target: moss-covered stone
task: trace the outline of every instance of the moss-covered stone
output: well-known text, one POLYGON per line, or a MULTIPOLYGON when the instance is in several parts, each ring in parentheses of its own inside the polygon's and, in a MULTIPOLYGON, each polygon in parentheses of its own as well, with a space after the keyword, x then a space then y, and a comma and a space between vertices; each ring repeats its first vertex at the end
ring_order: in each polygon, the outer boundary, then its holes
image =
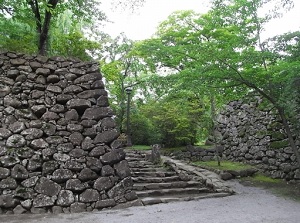
POLYGON ((282 129, 282 124, 279 122, 273 122, 271 123, 266 127, 270 130, 275 130, 282 129))
POLYGON ((286 139, 286 138, 285 134, 282 133, 278 131, 274 132, 273 131, 269 131, 269 135, 270 135, 272 140, 277 141, 286 139))
POLYGON ((287 147, 289 145, 288 141, 284 140, 285 141, 274 141, 270 143, 270 148, 274 149, 278 149, 287 147))

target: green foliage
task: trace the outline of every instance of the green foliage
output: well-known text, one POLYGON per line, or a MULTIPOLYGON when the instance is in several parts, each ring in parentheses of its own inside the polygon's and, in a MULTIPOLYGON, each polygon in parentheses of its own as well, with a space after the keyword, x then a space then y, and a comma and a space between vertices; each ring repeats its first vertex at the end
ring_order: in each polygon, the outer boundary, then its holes
MULTIPOLYGON (((279 114, 289 137, 290 144, 294 151, 300 166, 300 158, 287 122, 298 115, 299 107, 299 80, 300 71, 299 60, 299 32, 286 34, 269 39, 263 42, 261 36, 264 26, 271 18, 279 16, 282 12, 280 8, 276 7, 265 15, 258 12, 268 3, 275 3, 271 0, 267 1, 259 0, 250 1, 244 0, 214 0, 212 9, 208 13, 200 15, 190 11, 180 11, 173 14, 164 22, 160 25, 156 37, 139 43, 136 47, 139 56, 145 59, 152 71, 158 72, 162 69, 168 69, 167 80, 171 79, 177 91, 183 87, 195 93, 204 95, 215 100, 217 106, 211 105, 211 120, 214 120, 214 109, 218 109, 218 105, 228 101, 237 99, 253 91, 266 99, 279 114)), ((292 1, 283 0, 278 3, 288 8, 292 5, 292 1)), ((166 126, 171 130, 175 126, 166 126)))
MULTIPOLYGON (((128 99, 126 92, 126 88, 132 88, 139 83, 140 80, 139 75, 143 70, 142 66, 137 58, 133 54, 132 56, 133 41, 129 39, 123 34, 122 34, 113 39, 109 39, 103 49, 105 56, 100 62, 101 70, 106 81, 106 87, 110 93, 111 106, 114 110, 117 117, 117 123, 119 127, 121 132, 125 132, 124 122, 125 122, 126 103, 128 99)), ((133 98, 135 91, 132 91, 130 97, 133 98)))
POLYGON ((145 145, 150 145, 155 144, 161 142, 161 135, 159 129, 155 128, 155 127, 151 121, 141 113, 140 113, 134 112, 136 113, 131 114, 131 126, 132 142, 135 146, 140 144, 145 145))
POLYGON ((182 90, 175 93, 168 93, 170 94, 158 100, 156 99, 148 99, 147 103, 140 105, 140 111, 152 122, 154 127, 161 137, 161 141, 156 143, 161 143, 171 147, 185 145, 190 144, 194 144, 197 140, 199 117, 203 114, 203 109, 201 105, 201 99, 191 92, 182 90))
POLYGON ((92 56, 96 57, 95 56, 97 50, 98 52, 101 48, 100 42, 92 41, 85 37, 83 30, 84 24, 83 20, 74 22, 71 21, 72 15, 71 11, 66 11, 62 14, 58 15, 59 21, 54 25, 52 27, 50 31, 49 47, 48 54, 49 56, 58 55, 68 57, 74 57, 80 59, 84 61, 92 60, 92 56))
POLYGON ((151 147, 148 145, 133 145, 131 148, 131 149, 136 150, 151 150, 151 147))
MULTIPOLYGON (((51 53, 59 53, 63 50, 63 55, 80 57, 85 59, 89 59, 85 51, 88 50, 95 49, 95 43, 83 37, 83 28, 85 28, 85 33, 89 29, 94 30, 90 34, 95 40, 95 37, 98 32, 97 26, 107 19, 101 8, 101 1, 95 0, 83 1, 85 0, 48 0, 42 1, 26 0, 0 0, 0 18, 4 23, 11 22, 21 24, 22 28, 28 26, 35 30, 29 34, 29 39, 35 39, 35 48, 25 49, 21 51, 28 52, 34 49, 38 51, 37 53, 44 55, 51 53), (59 26, 64 25, 65 20, 61 20, 62 16, 67 14, 70 15, 69 20, 73 24, 84 24, 85 26, 74 32, 60 32, 62 33, 53 32, 53 28, 58 24, 59 26), (56 47, 51 46, 56 43, 55 39, 57 38, 56 34, 63 34, 58 37, 63 45, 63 49, 56 47), (49 37, 53 37, 51 42, 49 37), (75 46, 74 43, 78 43, 75 46)), ((18 33, 14 33, 8 30, 6 37, 17 34, 17 36, 23 43, 24 30, 18 33)), ((125 2, 131 7, 137 3, 143 3, 143 0, 132 0, 125 2)), ((4 41, 2 44, 0 41, 0 47, 3 47, 13 49, 8 41, 4 41)), ((16 49, 20 49, 22 45, 18 44, 16 49)), ((25 38, 24 41, 28 41, 25 38)), ((98 37, 97 39, 101 41, 98 37)))
POLYGON ((37 37, 35 33, 35 30, 29 24, 25 24, 21 22, 17 19, 10 19, 6 20, 1 18, 0 23, 0 48, 12 51, 19 52, 27 53, 31 54, 36 52, 37 51, 37 47, 36 43, 37 41, 37 37))

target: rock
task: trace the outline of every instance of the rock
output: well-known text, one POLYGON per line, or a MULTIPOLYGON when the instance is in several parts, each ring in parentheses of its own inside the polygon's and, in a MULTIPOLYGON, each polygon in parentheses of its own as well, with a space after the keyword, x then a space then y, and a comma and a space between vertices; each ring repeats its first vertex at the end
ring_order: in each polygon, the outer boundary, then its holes
POLYGON ((92 157, 88 157, 86 158, 87 162, 87 164, 86 162, 87 167, 96 172, 99 172, 101 170, 102 166, 103 166, 101 161, 99 159, 92 157))
POLYGON ((50 197, 46 195, 42 194, 38 194, 33 200, 33 207, 37 208, 44 207, 53 206, 55 201, 56 200, 52 197, 50 197))
POLYGON ((87 119, 99 121, 101 119, 106 117, 110 117, 113 116, 113 111, 108 107, 95 107, 93 108, 87 108, 84 113, 82 117, 82 119, 87 119))
POLYGON ((26 128, 24 123, 22 122, 17 122, 19 121, 15 122, 9 125, 9 130, 16 134, 20 133, 21 132, 26 128))
POLYGON ((106 165, 102 167, 101 170, 101 176, 111 176, 115 174, 115 172, 114 167, 113 169, 110 165, 106 165))
POLYGON ((105 151, 105 146, 98 146, 94 148, 93 148, 89 154, 89 156, 93 157, 97 157, 99 158, 100 156, 105 154, 106 150, 105 151))
POLYGON ((77 132, 72 133, 69 137, 69 140, 74 146, 79 145, 81 145, 81 141, 82 142, 84 138, 81 133, 77 132))
POLYGON ((90 169, 89 168, 85 168, 79 173, 78 178, 79 180, 84 181, 94 180, 98 178, 98 177, 97 173, 96 173, 90 169))
POLYGON ((97 135, 94 140, 95 145, 96 144, 101 143, 109 143, 118 138, 119 134, 119 132, 115 129, 111 130, 108 130, 97 134, 97 135))
POLYGON ((16 134, 11 136, 7 139, 6 144, 7 147, 18 148, 25 146, 26 142, 25 138, 21 135, 16 134))
POLYGON ((63 208, 59 206, 53 206, 52 209, 52 213, 54 214, 58 214, 63 213, 63 208))
POLYGON ((111 165, 117 163, 122 160, 123 157, 122 157, 120 153, 119 154, 116 150, 112 150, 112 151, 107 153, 100 157, 101 162, 104 164, 109 164, 111 165))
POLYGON ((21 182, 21 185, 27 188, 34 187, 36 184, 39 178, 38 176, 34 176, 32 177, 27 179, 21 182))
POLYGON ((104 190, 107 190, 113 187, 114 185, 114 181, 112 181, 110 177, 102 177, 98 178, 95 182, 93 186, 93 188, 99 191, 100 192, 104 190))
POLYGON ((72 143, 62 143, 64 144, 60 144, 57 146, 57 150, 64 153, 67 153, 73 150, 74 148, 74 147, 72 143))
POLYGON ((38 68, 35 73, 38 75, 48 76, 50 73, 50 69, 42 68, 38 68))
POLYGON ((116 203, 114 199, 108 199, 106 200, 97 201, 96 203, 95 206, 96 209, 101 209, 106 208, 113 207, 117 204, 116 203))
POLYGON ((81 99, 72 99, 67 102, 67 105, 70 110, 71 109, 75 109, 78 113, 82 114, 85 110, 91 107, 91 102, 89 100, 81 99))
POLYGON ((87 152, 83 150, 78 148, 79 149, 73 149, 69 154, 71 157, 78 158, 85 156, 87 153, 87 152))
POLYGON ((231 173, 227 172, 223 172, 219 174, 221 175, 220 176, 222 180, 230 180, 234 178, 234 177, 231 173))
POLYGON ((69 206, 73 203, 74 203, 75 200, 73 192, 69 190, 61 190, 58 195, 57 202, 56 200, 57 205, 65 207, 63 206, 69 206))
POLYGON ((161 146, 158 144, 156 144, 152 146, 151 155, 151 162, 153 162, 155 164, 159 164, 161 161, 160 152, 161 146))
POLYGON ((54 160, 58 161, 65 162, 69 160, 70 160, 70 156, 66 154, 60 153, 55 153, 53 156, 54 160))
POLYGON ((47 148, 49 145, 44 139, 36 139, 32 141, 30 145, 33 149, 38 150, 47 148))
POLYGON ((3 166, 4 167, 11 167, 19 163, 20 163, 20 162, 19 158, 11 156, 1 156, 0 158, 0 162, 3 166))
POLYGON ((117 176, 121 179, 123 179, 127 177, 131 176, 131 173, 127 160, 122 160, 122 161, 114 165, 114 168, 116 171, 117 176))
POLYGON ((61 186, 58 184, 44 177, 41 177, 39 181, 37 183, 34 189, 39 193, 45 195, 49 196, 53 196, 58 195, 59 191, 61 190, 61 186))
POLYGON ((9 194, 5 195, 0 195, 0 207, 7 208, 12 208, 16 207, 17 203, 18 203, 17 199, 14 198, 13 195, 9 194))
POLYGON ((89 73, 91 74, 87 74, 74 80, 74 84, 78 84, 86 82, 93 82, 97 80, 100 80, 102 77, 100 73, 89 73))
POLYGON ((0 182, 0 189, 4 190, 9 189, 11 189, 12 190, 17 188, 17 183, 15 179, 9 177, 5 179, 2 179, 0 182))
POLYGON ((82 193, 81 193, 79 197, 79 201, 85 203, 95 202, 100 200, 100 196, 98 191, 93 189, 87 189, 82 193))
POLYGON ((10 130, 9 132, 9 130, 4 128, 0 128, 0 137, 5 139, 11 136, 12 134, 10 130))
POLYGON ((68 160, 67 162, 66 160, 65 167, 66 168, 72 171, 78 172, 84 169, 84 165, 83 164, 78 162, 74 160, 68 160))
POLYGON ((54 171, 52 175, 52 180, 58 183, 62 183, 65 182, 73 177, 73 174, 71 170, 65 169, 58 169, 54 171))
POLYGON ((116 185, 110 190, 109 189, 108 194, 109 198, 114 198, 124 195, 126 191, 132 188, 133 184, 132 179, 128 177, 128 178, 123 179, 123 180, 116 185))
POLYGON ((81 99, 88 99, 93 98, 98 99, 101 95, 106 96, 107 96, 107 92, 103 89, 97 89, 93 90, 87 90, 82 92, 78 94, 78 97, 81 99))
POLYGON ((43 136, 43 131, 41 129, 33 128, 28 128, 30 129, 23 130, 21 133, 21 135, 25 137, 26 140, 30 140, 37 139, 43 136))
POLYGON ((8 177, 9 175, 10 177, 10 169, 6 168, 0 167, 0 179, 4 179, 8 177))
POLYGON ((63 143, 64 139, 60 136, 50 136, 46 138, 46 142, 53 145, 57 145, 56 146, 62 143, 63 143))
POLYGON ((30 199, 28 199, 20 202, 23 208, 27 209, 28 211, 32 206, 32 200, 30 199))
POLYGON ((86 204, 77 202, 72 204, 71 204, 70 208, 70 212, 72 213, 76 213, 85 212, 86 210, 86 204))
POLYGON ((19 164, 16 164, 12 169, 11 173, 11 177, 18 180, 23 180, 28 178, 28 173, 27 169, 23 166, 19 164))
POLYGON ((41 119, 45 121, 58 120, 60 118, 57 114, 53 112, 48 111, 46 112, 42 115, 41 119))
POLYGON ((80 192, 83 191, 89 187, 90 186, 86 183, 82 183, 79 179, 71 179, 66 182, 66 189, 69 190, 76 192, 80 192))

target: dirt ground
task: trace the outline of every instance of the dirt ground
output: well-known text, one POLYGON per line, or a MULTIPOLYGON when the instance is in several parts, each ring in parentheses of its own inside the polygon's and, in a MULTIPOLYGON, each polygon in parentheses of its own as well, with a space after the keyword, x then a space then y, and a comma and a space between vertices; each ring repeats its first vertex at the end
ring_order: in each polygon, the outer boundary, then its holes
POLYGON ((52 214, 46 215, 35 215, 31 214, 19 215, 0 215, 0 222, 11 223, 300 223, 300 203, 286 197, 276 195, 265 189, 251 186, 251 182, 244 182, 241 185, 236 179, 228 182, 237 192, 235 195, 221 198, 216 198, 193 201, 168 203, 169 204, 159 204, 150 206, 134 207, 123 209, 117 209, 94 212, 73 214, 62 214, 56 215, 52 214))

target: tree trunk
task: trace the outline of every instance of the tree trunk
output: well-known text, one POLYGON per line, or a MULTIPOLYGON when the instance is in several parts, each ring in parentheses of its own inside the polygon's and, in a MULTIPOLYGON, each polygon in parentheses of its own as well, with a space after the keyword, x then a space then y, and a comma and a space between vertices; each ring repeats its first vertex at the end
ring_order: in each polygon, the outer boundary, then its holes
MULTIPOLYGON (((45 10, 45 16, 43 26, 39 37, 38 52, 39 55, 47 55, 47 48, 49 37, 49 32, 51 19, 52 15, 50 10, 45 10)), ((51 9, 55 9, 58 2, 58 0, 49 0, 48 3, 48 4, 51 9)))
POLYGON ((299 170, 300 168, 300 155, 291 131, 290 127, 286 118, 285 113, 283 108, 278 108, 278 111, 283 123, 283 126, 286 133, 287 134, 290 145, 296 157, 297 162, 299 170))
POLYGON ((211 114, 213 125, 213 139, 215 146, 215 155, 217 159, 218 166, 221 166, 221 157, 219 152, 218 152, 219 140, 217 139, 216 132, 216 107, 214 94, 211 92, 210 91, 210 96, 211 110, 211 114))
POLYGON ((38 49, 38 54, 41 55, 45 56, 47 55, 47 51, 48 37, 48 30, 45 34, 44 29, 41 34, 40 32, 39 40, 38 49))

